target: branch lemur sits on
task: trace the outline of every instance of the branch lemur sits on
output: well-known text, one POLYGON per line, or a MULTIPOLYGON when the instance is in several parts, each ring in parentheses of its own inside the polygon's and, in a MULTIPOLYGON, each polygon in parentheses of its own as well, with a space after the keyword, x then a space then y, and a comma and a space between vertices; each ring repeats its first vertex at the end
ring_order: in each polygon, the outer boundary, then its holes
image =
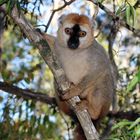
MULTIPOLYGON (((80 96, 81 102, 77 105, 82 108, 85 107, 88 111, 92 119, 95 124, 108 113, 110 106, 112 102, 114 91, 114 84, 113 75, 111 69, 111 64, 107 55, 103 47, 94 39, 94 35, 93 24, 91 20, 86 16, 73 13, 72 14, 64 15, 60 18, 60 23, 55 44, 55 51, 57 56, 60 61, 66 75, 66 76, 71 83, 78 88, 79 88, 79 92, 69 92, 64 95, 59 95, 57 99, 58 105, 61 110, 72 117, 73 114, 71 109, 68 105, 66 101, 74 96, 80 96)), ((85 139, 77 135, 76 134, 75 139, 80 140, 85 139)))

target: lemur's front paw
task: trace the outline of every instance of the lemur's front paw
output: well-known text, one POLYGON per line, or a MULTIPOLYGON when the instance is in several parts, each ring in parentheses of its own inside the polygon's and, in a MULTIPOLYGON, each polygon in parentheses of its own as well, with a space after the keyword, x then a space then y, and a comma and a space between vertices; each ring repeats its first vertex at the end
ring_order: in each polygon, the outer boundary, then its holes
POLYGON ((76 110, 80 111, 85 110, 89 109, 88 108, 88 104, 87 100, 82 100, 76 104, 76 110))
POLYGON ((70 90, 65 93, 62 95, 60 95, 62 100, 68 100, 75 96, 79 96, 81 91, 78 87, 79 86, 76 86, 72 84, 71 83, 70 90))
POLYGON ((69 91, 64 94, 60 95, 62 100, 70 100, 68 99, 72 98, 69 91))

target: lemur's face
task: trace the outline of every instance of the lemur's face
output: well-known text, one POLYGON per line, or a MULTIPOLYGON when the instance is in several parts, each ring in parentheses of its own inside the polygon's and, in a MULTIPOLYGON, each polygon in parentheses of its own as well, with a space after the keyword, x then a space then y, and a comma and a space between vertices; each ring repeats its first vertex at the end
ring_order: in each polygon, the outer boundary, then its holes
POLYGON ((70 14, 66 16, 62 19, 60 26, 58 30, 58 33, 59 41, 61 41, 61 44, 64 44, 64 47, 67 47, 74 50, 75 49, 79 49, 89 47, 92 43, 94 37, 93 36, 93 29, 91 24, 92 24, 90 20, 87 16, 75 14, 70 14))

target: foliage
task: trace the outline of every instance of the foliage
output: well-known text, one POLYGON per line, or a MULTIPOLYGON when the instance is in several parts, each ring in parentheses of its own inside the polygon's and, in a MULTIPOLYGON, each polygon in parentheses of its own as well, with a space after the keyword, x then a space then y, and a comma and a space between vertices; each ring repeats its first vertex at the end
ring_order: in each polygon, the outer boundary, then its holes
POLYGON ((111 138, 109 139, 116 140, 121 140, 119 139, 124 140, 129 140, 127 139, 131 140, 129 139, 134 140, 138 140, 140 136, 140 124, 139 126, 140 122, 140 118, 137 119, 133 122, 131 122, 127 120, 122 120, 119 122, 113 127, 112 128, 112 135, 110 136, 111 138))
MULTIPOLYGON (((57 109, 47 105, 33 101, 19 98, 11 95, 4 92, 0 91, 0 139, 5 140, 13 139, 16 140, 20 139, 45 140, 54 140, 67 139, 69 135, 68 133, 69 127, 65 122, 64 118, 57 111, 57 109)), ((6 16, 6 28, 3 36, 2 51, 3 52, 0 56, 0 68, 1 72, 0 77, 0 81, 4 81, 20 87, 24 89, 28 88, 34 91, 40 91, 52 96, 54 95, 53 80, 53 75, 42 59, 34 46, 32 46, 22 32, 9 16, 6 16)), ((130 31, 120 27, 113 46, 115 60, 118 66, 119 76, 117 91, 119 110, 128 111, 133 110, 139 113, 140 103, 140 92, 139 88, 140 80, 140 53, 139 49, 140 43, 139 38, 135 37, 130 31)), ((16 3, 19 10, 21 10, 34 27, 40 28, 41 31, 45 31, 47 23, 51 14, 52 7, 58 8, 62 5, 63 1, 49 0, 0 0, 0 5, 5 3, 8 14, 16 3)), ((114 140, 136 140, 140 138, 140 118, 138 118, 134 121, 130 121, 122 119, 115 119, 116 123, 112 128, 109 139, 114 140)), ((127 24, 136 28, 140 29, 139 25, 140 19, 140 10, 136 6, 136 1, 132 0, 120 1, 120 0, 115 3, 115 14, 123 20, 127 22, 127 24)), ((111 16, 99 9, 99 12, 96 18, 98 26, 94 33, 101 32, 97 39, 108 50, 108 37, 111 32, 111 27, 114 26, 111 16), (99 29, 103 22, 103 28, 99 29)), ((66 13, 70 11, 69 7, 73 9, 73 11, 82 12, 83 8, 86 15, 92 14, 93 10, 91 5, 85 1, 80 1, 73 3, 67 8, 57 12, 48 28, 48 33, 55 34, 57 29, 57 25, 56 21, 61 13, 66 13)), ((113 4, 113 0, 101 0, 98 2, 109 5, 109 9, 113 4)), ((105 120, 104 126, 107 121, 105 120)))
POLYGON ((59 128, 58 123, 56 123, 56 121, 59 122, 58 117, 55 118, 55 120, 51 120, 50 117, 54 115, 54 113, 53 109, 48 109, 48 107, 46 105, 45 108, 44 113, 41 113, 35 109, 36 104, 34 102, 30 101, 25 101, 27 100, 22 101, 22 99, 17 99, 10 96, 11 97, 8 97, 9 102, 5 103, 5 107, 4 105, 2 116, 0 120, 0 139, 8 140, 11 139, 17 140, 20 139, 35 139, 33 140, 42 139, 51 139, 58 140, 62 136, 58 134, 59 128))
POLYGON ((140 69, 137 74, 135 74, 133 78, 130 82, 127 87, 127 92, 129 92, 133 90, 133 88, 134 90, 136 86, 139 82, 140 84, 140 69))

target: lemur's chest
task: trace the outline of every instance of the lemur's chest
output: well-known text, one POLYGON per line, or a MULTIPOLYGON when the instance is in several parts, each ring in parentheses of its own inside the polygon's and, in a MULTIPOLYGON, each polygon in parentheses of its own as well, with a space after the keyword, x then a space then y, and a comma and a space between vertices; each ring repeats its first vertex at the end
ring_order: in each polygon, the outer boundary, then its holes
POLYGON ((68 51, 67 53, 67 51, 65 52, 60 56, 60 60, 62 64, 64 70, 68 79, 70 80, 68 81, 75 83, 73 84, 78 84, 82 79, 82 78, 88 74, 88 70, 89 68, 87 60, 87 56, 86 54, 81 52, 82 53, 75 54, 77 53, 73 53, 68 51))

